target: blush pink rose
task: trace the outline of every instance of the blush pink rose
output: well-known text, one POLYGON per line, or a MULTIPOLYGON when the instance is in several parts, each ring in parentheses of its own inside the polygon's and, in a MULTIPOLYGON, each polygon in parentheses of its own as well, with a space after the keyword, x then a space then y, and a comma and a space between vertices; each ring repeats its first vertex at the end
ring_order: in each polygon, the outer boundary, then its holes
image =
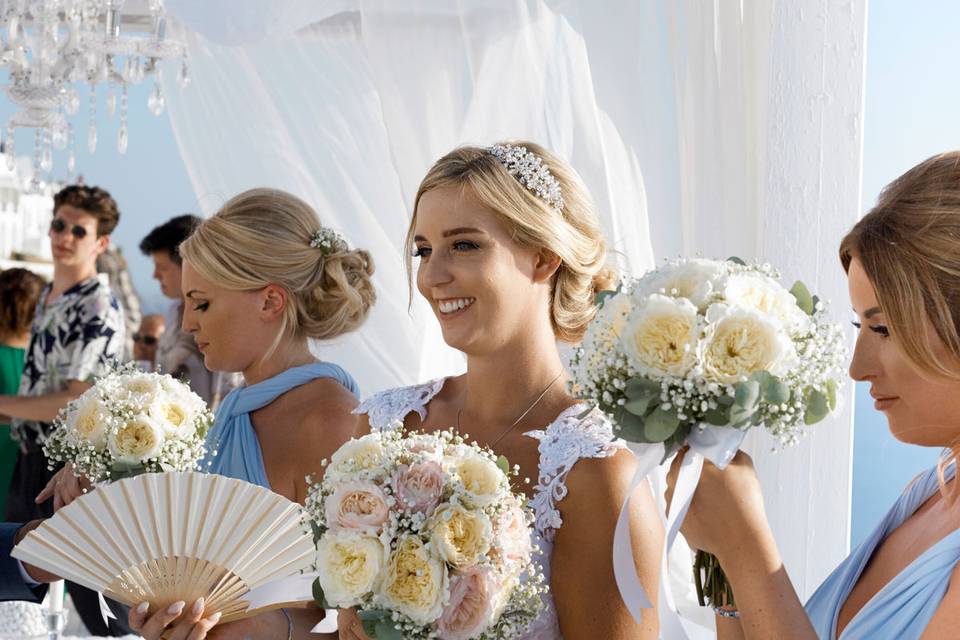
POLYGON ((516 501, 512 500, 509 506, 500 514, 495 524, 494 537, 504 559, 510 563, 525 562, 529 559, 532 549, 530 530, 524 512, 516 501))
POLYGON ((358 531, 370 535, 377 535, 390 515, 386 495, 382 489, 371 482, 354 481, 343 483, 336 488, 333 494, 327 498, 325 511, 327 524, 331 529, 344 529, 358 531))
POLYGON ((468 640, 479 637, 493 621, 493 608, 498 586, 494 578, 493 570, 489 567, 473 567, 451 576, 449 601, 437 623, 437 631, 441 640, 468 640))
POLYGON ((400 465, 392 480, 392 487, 400 508, 410 512, 416 512, 428 514, 436 507, 440 500, 443 489, 443 473, 441 465, 434 460, 411 465, 400 465))

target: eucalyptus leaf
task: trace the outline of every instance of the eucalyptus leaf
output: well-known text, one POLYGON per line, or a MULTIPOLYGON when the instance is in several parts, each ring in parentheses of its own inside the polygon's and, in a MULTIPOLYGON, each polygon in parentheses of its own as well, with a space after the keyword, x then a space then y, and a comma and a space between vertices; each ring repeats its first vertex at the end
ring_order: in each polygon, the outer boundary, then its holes
POLYGON ((638 398, 627 401, 623 406, 625 410, 635 415, 643 417, 647 413, 650 403, 654 398, 638 398))
POLYGON ((624 391, 625 395, 630 399, 649 398, 659 397, 661 392, 661 386, 659 382, 645 378, 636 377, 627 380, 624 391))
POLYGON ((319 578, 313 581, 312 590, 313 597, 318 606, 323 609, 333 609, 326 600, 319 578))
POLYGON ((794 284, 790 291, 790 292, 794 297, 798 305, 803 311, 809 315, 813 315, 815 310, 813 297, 804 283, 798 280, 794 284))
POLYGON ((597 408, 597 403, 591 403, 588 407, 577 416, 577 420, 582 420, 588 417, 593 411, 593 410, 597 408))
POLYGON ((755 409, 747 409, 735 404, 730 409, 730 415, 729 426, 739 429, 743 429, 751 425, 755 413, 755 409))
POLYGON ((396 628, 391 620, 385 620, 376 624, 374 633, 371 637, 375 638, 375 640, 404 640, 404 636, 400 630, 396 628))
POLYGON ((805 424, 810 425, 815 424, 825 418, 830 413, 829 401, 826 395, 818 391, 813 390, 808 396, 804 417, 805 424))
POLYGON ((745 410, 749 410, 751 413, 756 409, 760 396, 760 384, 755 380, 748 380, 738 384, 735 389, 735 405, 745 410))
POLYGON ((607 299, 617 294, 617 290, 604 290, 596 292, 595 297, 595 302, 596 306, 601 307, 607 299))
POLYGON ((741 266, 747 266, 745 261, 742 259, 736 256, 732 256, 727 259, 727 262, 729 262, 740 265, 741 266))
POLYGON ((381 624, 385 622, 392 627, 391 616, 391 612, 384 610, 359 610, 357 615, 361 622, 365 633, 370 637, 375 639, 379 638, 378 633, 381 624))
POLYGON ((503 455, 499 455, 496 462, 497 467, 506 475, 509 475, 510 466, 507 458, 503 455))
POLYGON ((702 417, 702 421, 715 426, 724 426, 730 423, 730 413, 729 408, 717 407, 706 412, 702 417))
POLYGON ((790 397, 790 387, 778 379, 774 378, 767 383, 764 392, 764 399, 769 403, 775 405, 783 404, 788 402, 790 397))
POLYGON ((644 434, 644 425, 645 421, 643 417, 635 415, 626 411, 621 411, 617 423, 619 429, 617 435, 625 440, 629 442, 648 442, 644 434))
POLYGON ((647 440, 651 442, 662 442, 666 440, 675 433, 680 424, 680 420, 675 413, 658 408, 644 419, 644 434, 647 440))

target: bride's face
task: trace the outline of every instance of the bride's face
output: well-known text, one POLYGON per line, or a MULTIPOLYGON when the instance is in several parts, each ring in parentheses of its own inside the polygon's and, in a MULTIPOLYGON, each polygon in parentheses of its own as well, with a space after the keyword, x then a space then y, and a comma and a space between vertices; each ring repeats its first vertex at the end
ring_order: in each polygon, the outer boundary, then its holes
MULTIPOLYGON (((919 371, 911 364, 899 346, 890 337, 885 315, 877 300, 873 286, 860 262, 854 257, 848 270, 848 286, 854 310, 858 317, 859 331, 850 370, 851 378, 870 384, 870 392, 875 401, 875 407, 886 415, 892 435, 903 442, 925 446, 948 446, 960 433, 960 383, 941 380, 919 371)), ((950 363, 953 359, 929 319, 923 330, 941 361, 950 363)))
POLYGON ((276 328, 262 320, 265 294, 263 290, 251 292, 227 290, 217 286, 198 273, 188 261, 184 259, 182 273, 182 289, 184 293, 183 330, 191 334, 204 358, 206 368, 213 371, 244 372, 261 360, 276 336, 276 328))
POLYGON ((468 354, 476 354, 494 351, 509 343, 533 324, 549 318, 548 302, 549 283, 544 281, 543 259, 537 249, 516 243, 507 225, 494 213, 481 204, 468 189, 451 186, 434 189, 424 194, 419 201, 414 231, 415 254, 419 261, 417 268, 417 287, 422 296, 428 301, 440 323, 445 343, 468 354))

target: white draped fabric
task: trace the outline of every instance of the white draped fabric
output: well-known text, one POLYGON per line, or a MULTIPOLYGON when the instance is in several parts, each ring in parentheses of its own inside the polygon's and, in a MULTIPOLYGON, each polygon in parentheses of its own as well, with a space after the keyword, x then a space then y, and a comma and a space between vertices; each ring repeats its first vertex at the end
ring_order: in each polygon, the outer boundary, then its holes
MULTIPOLYGON (((456 145, 522 137, 538 141, 568 160, 584 179, 599 206, 605 231, 626 267, 637 274, 661 258, 683 254, 769 260, 832 300, 839 318, 846 307, 843 278, 834 255, 840 236, 858 217, 866 0, 826 4, 812 0, 759 2, 528 0, 462 0, 456 3, 405 0, 271 1, 265 0, 167 0, 170 13, 178 18, 190 48, 191 87, 181 92, 175 85, 176 69, 165 70, 164 80, 173 127, 203 213, 210 214, 230 195, 261 184, 288 190, 314 204, 324 222, 376 256, 378 304, 364 329, 319 350, 355 373, 365 393, 459 370, 463 359, 442 345, 435 319, 416 299, 410 311, 401 247, 416 187, 431 162, 456 145)), ((847 551, 851 462, 851 403, 796 449, 770 456, 763 437, 752 443, 767 492, 769 515, 802 598, 808 595, 847 551)))

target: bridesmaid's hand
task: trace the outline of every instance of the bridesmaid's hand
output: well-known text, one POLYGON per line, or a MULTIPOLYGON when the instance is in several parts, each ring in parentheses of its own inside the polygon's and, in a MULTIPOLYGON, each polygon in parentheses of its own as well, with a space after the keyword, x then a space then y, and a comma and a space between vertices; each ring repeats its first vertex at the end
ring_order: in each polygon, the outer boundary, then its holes
MULTIPOLYGON (((711 553, 722 559, 740 551, 748 551, 755 546, 755 542, 766 535, 770 528, 765 514, 762 491, 751 458, 745 453, 739 450, 725 470, 721 470, 708 461, 704 462, 702 473, 692 501, 681 528, 681 532, 692 547, 711 553)), ((683 455, 682 453, 675 458, 668 475, 667 503, 670 503, 683 455)))
POLYGON ((352 609, 342 609, 338 610, 338 617, 337 619, 339 636, 340 640, 370 640, 363 630, 362 623, 357 615, 356 610, 352 609))
POLYGON ((54 512, 70 504, 77 498, 92 489, 93 485, 86 477, 77 475, 74 471, 73 463, 68 463, 52 477, 44 489, 37 496, 35 500, 39 505, 51 497, 54 497, 54 512))
POLYGON ((146 601, 130 609, 128 616, 128 625, 146 640, 201 640, 206 638, 208 633, 219 621, 221 616, 218 612, 204 619, 204 601, 201 597, 187 609, 184 602, 180 601, 156 612, 150 612, 146 601))

